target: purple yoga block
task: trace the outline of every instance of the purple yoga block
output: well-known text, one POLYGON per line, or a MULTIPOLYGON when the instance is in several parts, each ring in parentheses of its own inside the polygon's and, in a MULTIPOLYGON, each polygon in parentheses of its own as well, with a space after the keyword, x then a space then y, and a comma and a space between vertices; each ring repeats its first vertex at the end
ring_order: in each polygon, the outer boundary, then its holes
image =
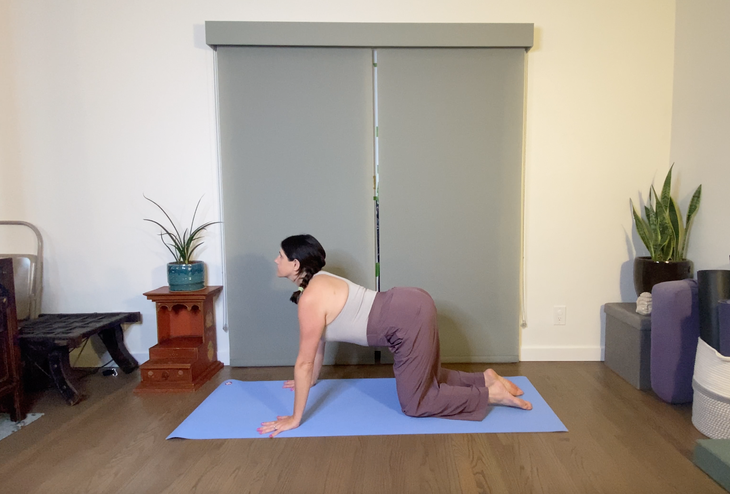
POLYGON ((721 300, 718 305, 718 314, 720 338, 720 352, 723 356, 730 357, 730 300, 721 300))
POLYGON ((669 403, 684 403, 691 402, 693 398, 692 380, 694 371, 694 363, 699 335, 699 302, 697 281, 689 279, 659 283, 652 288, 651 339, 651 384, 654 391, 661 399, 669 403))

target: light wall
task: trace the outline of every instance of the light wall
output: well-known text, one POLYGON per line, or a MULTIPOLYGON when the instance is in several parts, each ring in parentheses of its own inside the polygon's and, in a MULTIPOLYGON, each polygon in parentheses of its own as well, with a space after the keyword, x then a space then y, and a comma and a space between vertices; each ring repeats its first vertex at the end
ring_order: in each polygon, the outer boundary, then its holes
MULTIPOLYGON (((28 220, 41 228, 47 242, 44 311, 141 311, 145 321, 127 330, 128 347, 142 361, 156 340, 154 309, 141 293, 165 284, 166 252, 145 219, 156 212, 143 198, 144 193, 168 207, 175 217, 187 220, 198 197, 203 196, 201 220, 220 219, 213 49, 204 45, 204 20, 387 22, 534 22, 537 42, 528 55, 525 164, 525 312, 527 324, 521 335, 523 360, 596 360, 601 358, 604 303, 632 300, 630 262, 634 255, 628 199, 645 190, 655 175, 663 175, 669 164, 674 44, 675 3, 663 0, 588 2, 582 0, 466 1, 354 0, 350 2, 281 0, 265 2, 247 0, 175 1, 65 1, 11 0, 1 4, 0 17, 0 167, 0 218, 28 220), (567 325, 552 326, 554 305, 567 305, 567 325)), ((213 227, 201 257, 207 263, 209 284, 223 283, 220 229, 213 227)), ((219 354, 228 363, 228 340, 223 325, 223 300, 218 301, 219 354)))
POLYGON ((683 212, 694 188, 699 184, 703 185, 702 202, 691 236, 689 256, 695 263, 695 270, 712 269, 730 269, 730 203, 727 198, 730 187, 730 61, 730 32, 727 27, 730 17, 730 3, 726 0, 679 0, 677 4, 677 16, 672 139, 671 146, 671 160, 681 172, 681 196, 684 200, 683 212))

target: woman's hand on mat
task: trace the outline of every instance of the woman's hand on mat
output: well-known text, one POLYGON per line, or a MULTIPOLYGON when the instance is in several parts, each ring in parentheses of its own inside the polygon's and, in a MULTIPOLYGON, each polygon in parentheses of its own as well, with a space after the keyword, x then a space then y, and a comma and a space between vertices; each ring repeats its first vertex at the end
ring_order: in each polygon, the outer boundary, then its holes
POLYGON ((256 430, 261 434, 266 434, 270 433, 270 437, 274 437, 281 432, 296 428, 300 425, 299 421, 295 420, 293 416, 278 416, 276 421, 268 422, 263 422, 261 427, 256 430))
MULTIPOLYGON (((295 382, 294 380, 289 380, 284 382, 283 388, 287 388, 292 390, 293 391, 294 390, 295 382)), ((318 381, 314 381, 311 385, 312 386, 316 385, 318 381)))

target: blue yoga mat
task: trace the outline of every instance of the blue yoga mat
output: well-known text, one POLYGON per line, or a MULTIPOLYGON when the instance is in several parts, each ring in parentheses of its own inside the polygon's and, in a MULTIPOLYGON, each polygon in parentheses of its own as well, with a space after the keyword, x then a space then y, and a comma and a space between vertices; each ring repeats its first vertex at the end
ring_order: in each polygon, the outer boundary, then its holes
MULTIPOLYGON (((501 406, 491 408, 486 418, 480 422, 434 418, 415 418, 404 415, 399 406, 394 378, 323 380, 311 389, 303 422, 297 429, 283 432, 278 437, 315 437, 381 435, 534 432, 549 432, 568 431, 525 376, 509 378, 525 392, 523 398, 533 403, 533 410, 529 411, 501 406)), ((274 421, 278 415, 291 415, 294 395, 291 390, 283 388, 283 381, 248 382, 229 379, 223 383, 190 414, 167 438, 206 439, 268 438, 268 435, 259 435, 256 429, 265 421, 274 421)))

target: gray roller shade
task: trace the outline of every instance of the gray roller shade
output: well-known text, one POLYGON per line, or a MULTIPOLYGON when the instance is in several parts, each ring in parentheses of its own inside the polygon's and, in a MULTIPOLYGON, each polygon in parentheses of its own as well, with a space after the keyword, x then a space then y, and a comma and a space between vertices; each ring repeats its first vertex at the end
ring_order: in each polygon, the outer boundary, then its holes
MULTIPOLYGON (((282 239, 293 234, 310 233, 321 241, 328 253, 326 269, 374 289, 373 168, 373 123, 372 52, 366 49, 268 48, 218 47, 218 66, 227 302, 232 366, 293 365, 298 350, 298 326, 295 305, 287 300, 295 287, 289 280, 276 279, 274 259, 282 239)), ((372 362, 373 350, 346 344, 330 344, 327 362, 372 362)))
POLYGON ((519 353, 519 292, 521 244, 522 150, 525 51, 521 49, 378 49, 381 290, 396 286, 416 286, 426 289, 434 298, 438 309, 443 361, 517 361, 519 353))

